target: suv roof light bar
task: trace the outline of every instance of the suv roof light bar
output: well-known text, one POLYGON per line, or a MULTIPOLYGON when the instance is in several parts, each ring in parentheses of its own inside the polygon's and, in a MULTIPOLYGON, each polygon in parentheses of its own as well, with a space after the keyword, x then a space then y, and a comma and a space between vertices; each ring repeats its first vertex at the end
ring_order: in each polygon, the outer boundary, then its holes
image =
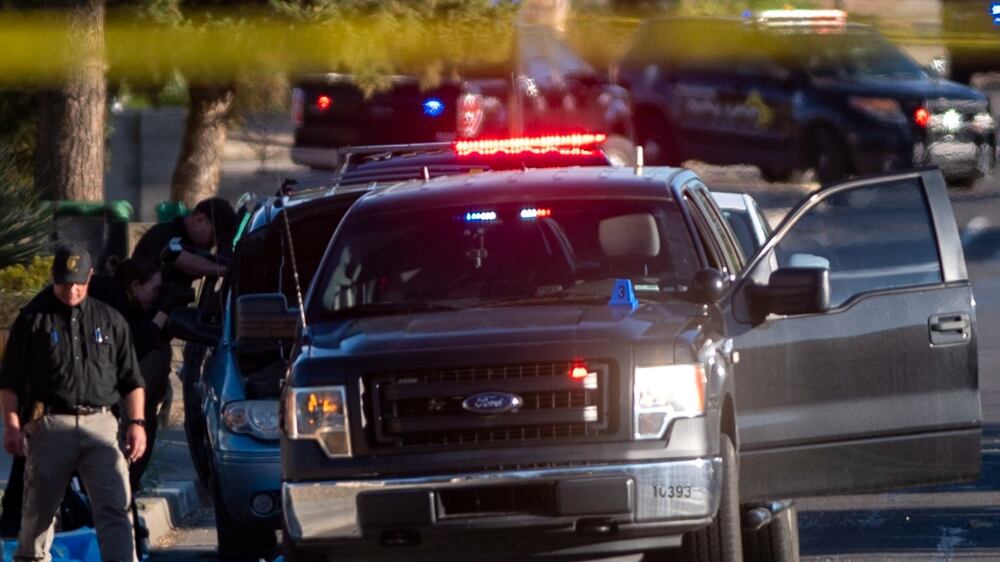
POLYGON ((847 22, 847 13, 842 10, 831 9, 823 10, 789 9, 791 10, 764 10, 758 16, 757 21, 764 24, 775 26, 844 26, 847 22))

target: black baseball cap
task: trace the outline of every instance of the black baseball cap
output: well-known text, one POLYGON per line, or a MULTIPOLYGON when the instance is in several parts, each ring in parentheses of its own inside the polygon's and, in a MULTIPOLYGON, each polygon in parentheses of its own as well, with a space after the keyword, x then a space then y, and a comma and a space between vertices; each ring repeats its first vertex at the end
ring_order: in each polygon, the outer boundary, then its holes
POLYGON ((86 284, 92 269, 92 263, 90 255, 81 245, 73 243, 62 243, 56 246, 52 272, 54 282, 58 284, 70 283, 75 284, 86 284))

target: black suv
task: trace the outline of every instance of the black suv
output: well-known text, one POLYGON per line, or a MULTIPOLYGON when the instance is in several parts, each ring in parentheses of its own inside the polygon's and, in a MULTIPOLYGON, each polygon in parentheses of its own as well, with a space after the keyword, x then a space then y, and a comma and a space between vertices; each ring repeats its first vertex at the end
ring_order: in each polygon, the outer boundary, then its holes
POLYGON ((870 27, 846 22, 838 11, 772 11, 754 19, 680 18, 647 20, 620 64, 620 78, 633 95, 637 141, 645 145, 648 159, 673 165, 692 158, 710 163, 756 165, 768 181, 788 181, 794 171, 813 167, 824 185, 848 176, 937 164, 949 180, 967 182, 992 172, 996 161, 996 133, 987 96, 964 85, 934 78, 870 27))
POLYGON ((619 86, 610 84, 571 49, 554 30, 544 26, 520 25, 517 30, 513 52, 506 62, 495 67, 455 69, 462 79, 445 81, 434 88, 424 89, 416 77, 394 76, 390 89, 366 97, 349 75, 333 74, 306 76, 298 79, 293 95, 293 116, 296 124, 292 161, 316 168, 334 168, 342 162, 342 153, 351 146, 402 143, 413 143, 591 132, 607 134, 602 147, 616 165, 631 163, 633 154, 631 110, 627 93, 619 86))
MULTIPOLYGON (((692 171, 672 168, 590 168, 481 173, 372 189, 347 210, 304 300, 304 323, 282 401, 282 486, 286 562, 377 559, 521 559, 537 555, 579 557, 683 546, 695 560, 775 559, 794 550, 794 512, 778 499, 807 495, 851 493, 973 478, 978 473, 981 426, 973 297, 945 184, 936 169, 845 182, 807 198, 754 256, 746 257, 706 187, 692 171)), ((241 296, 236 303, 238 325, 264 334, 285 331, 301 314, 281 294, 241 296)))

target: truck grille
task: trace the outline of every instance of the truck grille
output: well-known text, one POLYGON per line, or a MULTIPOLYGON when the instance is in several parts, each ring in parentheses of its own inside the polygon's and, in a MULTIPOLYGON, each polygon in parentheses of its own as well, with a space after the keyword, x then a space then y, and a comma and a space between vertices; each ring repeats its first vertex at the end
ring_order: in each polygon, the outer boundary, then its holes
POLYGON ((483 445, 531 441, 584 439, 605 434, 608 430, 608 396, 610 369, 608 365, 589 363, 586 369, 595 375, 583 380, 573 379, 569 374, 573 367, 572 361, 426 370, 398 371, 368 375, 366 397, 374 422, 370 427, 370 435, 375 448, 483 445), (484 414, 467 411, 463 404, 470 396, 494 391, 520 398, 520 406, 510 411, 496 414, 484 414))

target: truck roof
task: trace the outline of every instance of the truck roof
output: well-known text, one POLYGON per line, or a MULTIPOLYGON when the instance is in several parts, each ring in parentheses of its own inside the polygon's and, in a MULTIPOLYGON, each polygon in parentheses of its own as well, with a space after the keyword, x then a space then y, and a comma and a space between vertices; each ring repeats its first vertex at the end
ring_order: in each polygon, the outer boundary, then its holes
POLYGON ((670 186, 675 176, 689 172, 680 168, 662 167, 628 168, 627 167, 580 167, 549 169, 536 169, 433 178, 427 181, 409 181, 375 190, 361 199, 356 207, 359 212, 378 212, 458 205, 485 205, 534 199, 602 198, 674 198, 670 186))

